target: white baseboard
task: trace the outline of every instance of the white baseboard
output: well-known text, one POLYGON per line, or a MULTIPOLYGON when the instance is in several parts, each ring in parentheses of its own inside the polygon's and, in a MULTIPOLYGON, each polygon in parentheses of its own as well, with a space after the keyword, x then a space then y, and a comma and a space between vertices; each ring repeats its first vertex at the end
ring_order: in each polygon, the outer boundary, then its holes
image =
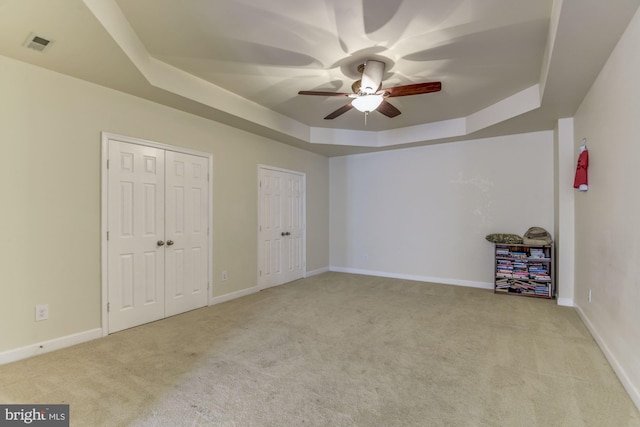
POLYGON ((261 289, 257 286, 233 292, 212 298, 209 305, 214 305, 226 302, 235 299, 255 293, 261 289))
POLYGON ((315 269, 317 270, 308 271, 305 273, 304 278, 306 278, 310 277, 324 273, 331 271, 330 268, 331 267, 323 267, 325 268, 315 269))
MULTIPOLYGON (((0 352, 0 365, 9 363, 46 353, 103 337, 104 335, 102 327, 92 330, 33 344, 19 348, 0 352)), ((259 291, 258 286, 212 298, 210 305, 214 305, 255 293, 259 291)))
POLYGON ((361 269, 347 268, 331 266, 330 271, 374 276, 400 279, 416 281, 427 282, 451 285, 461 286, 494 290, 494 283, 481 282, 444 278, 424 276, 393 273, 361 269))
POLYGON ((574 307, 574 300, 571 298, 557 298, 557 305, 561 306, 574 307))
POLYGON ((0 353, 0 365, 9 363, 64 348, 103 337, 102 328, 98 328, 38 343, 15 349, 8 350, 0 353))
POLYGON ((602 338, 594 326, 583 311, 580 306, 576 305, 575 308, 580 317, 605 356, 614 371, 623 385, 625 389, 636 406, 640 411, 640 390, 631 380, 625 370, 616 357, 611 351, 602 338))

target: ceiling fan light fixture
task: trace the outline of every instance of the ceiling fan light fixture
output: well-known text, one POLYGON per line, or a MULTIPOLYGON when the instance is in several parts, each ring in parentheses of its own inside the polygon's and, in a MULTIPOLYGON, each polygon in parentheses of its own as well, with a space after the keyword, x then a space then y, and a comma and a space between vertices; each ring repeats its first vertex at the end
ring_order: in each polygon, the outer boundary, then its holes
POLYGON ((356 109, 362 112, 370 112, 375 110, 382 103, 383 99, 383 95, 372 94, 374 95, 368 95, 360 96, 354 99, 351 103, 356 109))
POLYGON ((352 100, 323 118, 326 120, 332 120, 354 108, 365 113, 365 124, 369 113, 376 110, 386 117, 393 118, 401 114, 400 110, 384 99, 388 98, 422 94, 441 91, 441 82, 433 82, 417 83, 392 87, 382 90, 382 80, 384 76, 385 62, 369 60, 367 62, 358 66, 357 71, 362 74, 361 78, 352 84, 352 93, 317 91, 298 91, 299 95, 335 96, 348 98, 352 100))

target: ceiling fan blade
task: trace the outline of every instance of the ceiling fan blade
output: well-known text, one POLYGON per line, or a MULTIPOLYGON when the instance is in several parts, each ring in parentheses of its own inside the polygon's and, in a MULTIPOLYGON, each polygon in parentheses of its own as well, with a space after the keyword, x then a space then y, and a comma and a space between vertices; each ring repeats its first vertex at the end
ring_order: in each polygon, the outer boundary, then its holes
POLYGON ((442 86, 440 82, 429 82, 427 83, 422 83, 400 86, 387 88, 380 91, 387 94, 386 97, 395 97, 404 96, 415 95, 440 91, 442 86))
POLYGON ((385 63, 378 61, 373 60, 369 60, 365 63, 361 81, 360 89, 363 93, 370 94, 376 93, 381 84, 385 68, 385 63))
POLYGON ((331 92, 319 91, 299 91, 298 94, 301 95, 308 95, 329 96, 347 96, 352 94, 344 93, 331 92))
POLYGON ((350 103, 349 103, 331 113, 325 117, 323 118, 326 120, 330 120, 335 118, 345 113, 353 108, 352 104, 350 103))
POLYGON ((395 117, 401 114, 400 110, 399 110, 394 106, 385 100, 383 100, 381 104, 378 106, 377 111, 378 111, 384 115, 391 118, 395 117))

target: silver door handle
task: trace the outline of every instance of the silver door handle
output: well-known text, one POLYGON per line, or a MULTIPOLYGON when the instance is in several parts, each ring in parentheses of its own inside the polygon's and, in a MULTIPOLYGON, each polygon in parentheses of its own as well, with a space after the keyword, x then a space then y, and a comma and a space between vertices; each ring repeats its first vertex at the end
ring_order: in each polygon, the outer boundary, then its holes
POLYGON ((168 240, 167 243, 168 246, 171 246, 175 243, 171 240, 168 240))
POLYGON ((158 246, 162 246, 166 243, 164 241, 160 240, 158 240, 157 243, 158 246))

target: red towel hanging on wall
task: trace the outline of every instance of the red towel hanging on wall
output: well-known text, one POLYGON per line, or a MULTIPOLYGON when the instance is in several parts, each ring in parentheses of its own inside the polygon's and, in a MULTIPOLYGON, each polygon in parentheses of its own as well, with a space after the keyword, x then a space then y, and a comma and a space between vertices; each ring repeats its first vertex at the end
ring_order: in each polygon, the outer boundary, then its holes
POLYGON ((588 191, 588 176, 587 172, 589 160, 588 155, 588 151, 585 145, 580 147, 580 154, 578 158, 577 165, 574 182, 574 188, 578 189, 578 191, 588 191))

